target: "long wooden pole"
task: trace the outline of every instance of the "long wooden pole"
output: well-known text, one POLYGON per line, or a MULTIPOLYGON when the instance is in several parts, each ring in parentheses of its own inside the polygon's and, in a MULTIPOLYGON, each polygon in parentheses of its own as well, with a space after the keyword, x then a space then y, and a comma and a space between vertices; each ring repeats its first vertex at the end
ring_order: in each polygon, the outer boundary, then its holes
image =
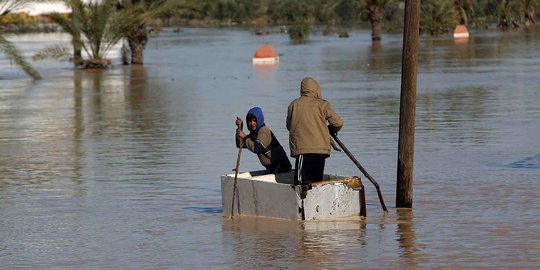
MULTIPOLYGON (((233 183, 233 192, 232 197, 230 218, 233 219, 234 213, 234 209, 235 199, 237 191, 237 179, 239 171, 240 160, 242 151, 244 144, 244 139, 241 139, 239 143, 239 148, 237 156, 236 164, 235 169, 235 175, 233 183)), ((237 127, 236 134, 237 134, 243 130, 243 122, 238 116, 236 122, 237 127)))
POLYGON ((396 207, 412 208, 413 196, 414 139, 415 129, 416 96, 417 74, 417 64, 419 41, 419 24, 420 0, 405 0, 405 13, 403 42, 402 63, 402 75, 400 105, 399 138, 398 145, 397 178, 396 201, 396 207))
POLYGON ((239 149, 238 151, 236 164, 235 169, 235 175, 233 183, 233 193, 231 205, 231 209, 230 218, 233 219, 234 213, 234 209, 235 199, 237 192, 237 180, 239 169, 241 153, 243 148, 244 141, 242 140, 241 140, 239 145, 239 149))
POLYGON ((375 186, 379 199, 382 209, 383 207, 384 212, 388 212, 388 211, 384 202, 380 188, 379 184, 375 181, 363 167, 359 162, 346 147, 337 136, 337 134, 335 133, 331 133, 331 135, 341 148, 351 160, 359 169, 370 182, 375 186))

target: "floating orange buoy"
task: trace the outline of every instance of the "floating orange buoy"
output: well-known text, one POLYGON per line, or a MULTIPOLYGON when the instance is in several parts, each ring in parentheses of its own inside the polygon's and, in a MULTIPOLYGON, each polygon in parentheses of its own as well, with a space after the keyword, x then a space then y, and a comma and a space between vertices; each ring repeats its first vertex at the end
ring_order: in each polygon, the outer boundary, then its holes
POLYGON ((457 25, 454 32, 453 37, 456 38, 468 38, 469 36, 469 34, 466 26, 464 25, 457 25))
POLYGON ((256 51, 253 57, 253 63, 264 63, 266 64, 271 63, 275 63, 279 61, 279 58, 273 47, 269 45, 262 45, 258 47, 257 47, 256 51))

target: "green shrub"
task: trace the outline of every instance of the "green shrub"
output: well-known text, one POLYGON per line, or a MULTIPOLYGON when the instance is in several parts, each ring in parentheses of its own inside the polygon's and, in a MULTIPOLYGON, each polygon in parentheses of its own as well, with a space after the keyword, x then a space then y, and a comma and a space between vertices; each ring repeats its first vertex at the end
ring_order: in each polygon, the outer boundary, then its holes
POLYGON ((290 25, 288 30, 290 38, 295 41, 303 41, 307 39, 311 33, 312 29, 310 25, 301 17, 295 17, 295 18, 294 22, 290 25))

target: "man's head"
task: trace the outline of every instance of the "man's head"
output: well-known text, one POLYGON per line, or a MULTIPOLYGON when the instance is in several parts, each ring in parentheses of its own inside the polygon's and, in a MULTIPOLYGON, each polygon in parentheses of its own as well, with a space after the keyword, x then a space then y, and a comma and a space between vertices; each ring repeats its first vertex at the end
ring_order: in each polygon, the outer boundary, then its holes
POLYGON ((251 132, 258 131, 264 124, 264 118, 263 113, 261 108, 257 107, 253 107, 253 108, 249 110, 246 116, 246 121, 248 129, 251 132))
POLYGON ((307 96, 317 98, 322 98, 321 94, 321 90, 319 85, 317 81, 311 77, 307 77, 302 80, 301 84, 301 88, 300 90, 301 96, 307 96))
POLYGON ((257 129, 257 120, 255 116, 253 114, 249 113, 248 114, 246 118, 247 126, 247 127, 249 131, 253 131, 257 129))

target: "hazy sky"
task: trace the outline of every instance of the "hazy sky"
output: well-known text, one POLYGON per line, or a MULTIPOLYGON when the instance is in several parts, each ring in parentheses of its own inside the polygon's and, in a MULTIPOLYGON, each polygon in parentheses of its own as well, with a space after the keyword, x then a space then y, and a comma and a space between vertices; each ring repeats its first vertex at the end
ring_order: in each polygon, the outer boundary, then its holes
POLYGON ((30 15, 34 15, 44 13, 56 11, 59 12, 69 12, 69 9, 63 4, 33 4, 28 7, 21 10, 22 11, 28 12, 30 15))

